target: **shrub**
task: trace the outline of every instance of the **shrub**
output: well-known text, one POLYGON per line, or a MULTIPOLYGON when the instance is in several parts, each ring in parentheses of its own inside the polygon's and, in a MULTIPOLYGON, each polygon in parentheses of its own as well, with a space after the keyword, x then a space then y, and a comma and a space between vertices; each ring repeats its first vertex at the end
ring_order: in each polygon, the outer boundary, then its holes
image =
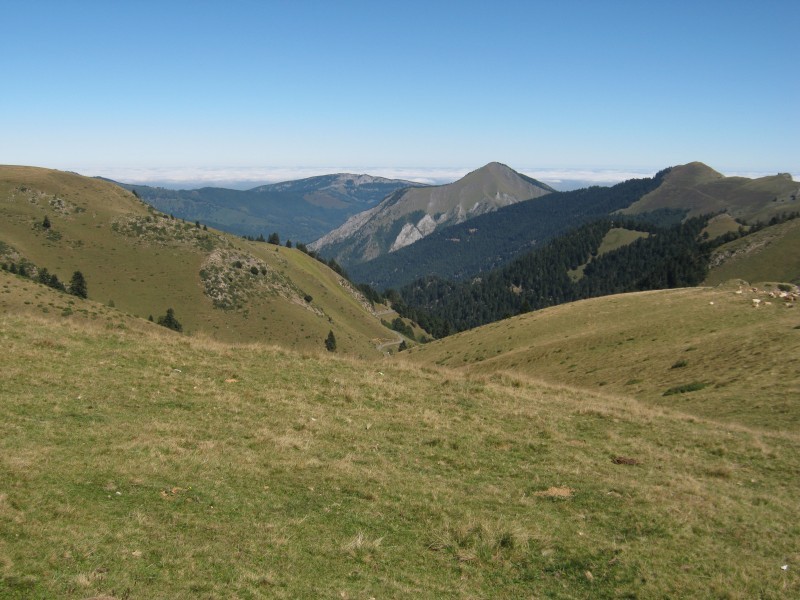
POLYGON ((708 385, 702 382, 692 382, 694 383, 685 384, 677 386, 670 388, 663 393, 663 396, 667 396, 697 391, 704 389, 708 385))
POLYGON ((330 352, 334 352, 336 349, 336 339, 332 330, 330 330, 328 335, 325 341, 325 345, 326 349, 330 352))
POLYGON ((686 367, 688 363, 685 359, 681 359, 674 363, 671 367, 671 369, 674 369, 686 367))

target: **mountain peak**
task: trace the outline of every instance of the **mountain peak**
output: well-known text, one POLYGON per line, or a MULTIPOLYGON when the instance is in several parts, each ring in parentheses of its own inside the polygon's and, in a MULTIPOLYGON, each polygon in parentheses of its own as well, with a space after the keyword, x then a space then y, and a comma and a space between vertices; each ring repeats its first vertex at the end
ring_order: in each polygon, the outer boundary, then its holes
POLYGON ((695 185, 725 178, 722 174, 702 162, 695 161, 686 164, 673 167, 664 180, 670 183, 678 183, 682 185, 695 185))
POLYGON ((544 195, 554 191, 549 186, 521 174, 500 162, 492 162, 449 184, 424 188, 411 188, 400 190, 388 196, 376 207, 353 217, 347 223, 311 244, 312 248, 334 256, 341 265, 356 264, 399 249, 415 242, 439 228, 460 223, 505 206, 544 195))

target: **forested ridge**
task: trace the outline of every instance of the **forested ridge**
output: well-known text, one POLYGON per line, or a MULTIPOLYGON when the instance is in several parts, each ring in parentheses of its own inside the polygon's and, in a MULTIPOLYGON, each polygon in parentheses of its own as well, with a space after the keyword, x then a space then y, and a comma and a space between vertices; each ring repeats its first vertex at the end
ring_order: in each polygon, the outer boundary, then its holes
POLYGON ((414 321, 437 338, 523 313, 576 300, 627 292, 695 286, 701 284, 707 276, 712 249, 734 239, 750 235, 764 228, 800 217, 796 211, 774 216, 770 221, 750 224, 711 240, 704 231, 711 215, 690 218, 684 222, 665 227, 678 216, 669 210, 657 212, 654 224, 649 215, 623 219, 601 219, 574 229, 539 248, 519 257, 504 267, 467 282, 450 281, 432 276, 419 279, 395 291, 389 289, 387 296, 400 314, 414 321), (612 227, 645 232, 649 234, 615 250, 598 254, 601 243, 612 227), (576 275, 575 270, 582 266, 582 274, 576 275))
POLYGON ((502 268, 468 282, 447 281, 437 277, 422 278, 389 294, 399 312, 415 321, 438 338, 521 313, 581 299, 617 293, 699 285, 707 274, 709 253, 714 245, 702 238, 701 233, 709 217, 696 217, 676 226, 660 227, 643 221, 603 219, 577 228, 547 244, 518 258, 502 268), (613 226, 650 233, 649 237, 639 239, 626 246, 599 256, 598 250, 604 237, 613 226), (570 277, 569 272, 585 264, 583 276, 576 280, 570 277))

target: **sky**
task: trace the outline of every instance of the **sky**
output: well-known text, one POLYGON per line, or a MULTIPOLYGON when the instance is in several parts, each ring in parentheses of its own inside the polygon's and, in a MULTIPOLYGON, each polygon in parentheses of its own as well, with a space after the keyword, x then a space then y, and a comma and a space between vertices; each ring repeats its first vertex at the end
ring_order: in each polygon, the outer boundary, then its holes
POLYGON ((50 167, 133 182, 227 183, 275 181, 338 171, 359 172, 433 182, 451 180, 494 160, 530 175, 607 182, 699 160, 726 174, 800 173, 800 46, 797 35, 799 0, 591 1, 463 2, 250 1, 64 2, 4 0, 0 41, 0 163, 50 167))

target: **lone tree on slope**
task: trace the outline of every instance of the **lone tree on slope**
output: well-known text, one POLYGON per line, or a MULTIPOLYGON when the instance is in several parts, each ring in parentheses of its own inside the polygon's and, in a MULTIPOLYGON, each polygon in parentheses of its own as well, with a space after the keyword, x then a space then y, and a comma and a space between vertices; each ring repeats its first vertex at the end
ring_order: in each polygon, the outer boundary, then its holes
POLYGON ((69 285, 69 293, 76 296, 84 299, 88 298, 87 284, 83 274, 79 271, 75 271, 72 276, 69 285))
POLYGON ((334 352, 336 349, 336 339, 332 330, 330 330, 328 335, 325 341, 325 345, 326 349, 330 352, 334 352))
POLYGON ((182 326, 176 318, 174 313, 174 309, 168 308, 165 315, 159 317, 157 323, 162 326, 166 327, 175 331, 180 332, 182 331, 182 326))

